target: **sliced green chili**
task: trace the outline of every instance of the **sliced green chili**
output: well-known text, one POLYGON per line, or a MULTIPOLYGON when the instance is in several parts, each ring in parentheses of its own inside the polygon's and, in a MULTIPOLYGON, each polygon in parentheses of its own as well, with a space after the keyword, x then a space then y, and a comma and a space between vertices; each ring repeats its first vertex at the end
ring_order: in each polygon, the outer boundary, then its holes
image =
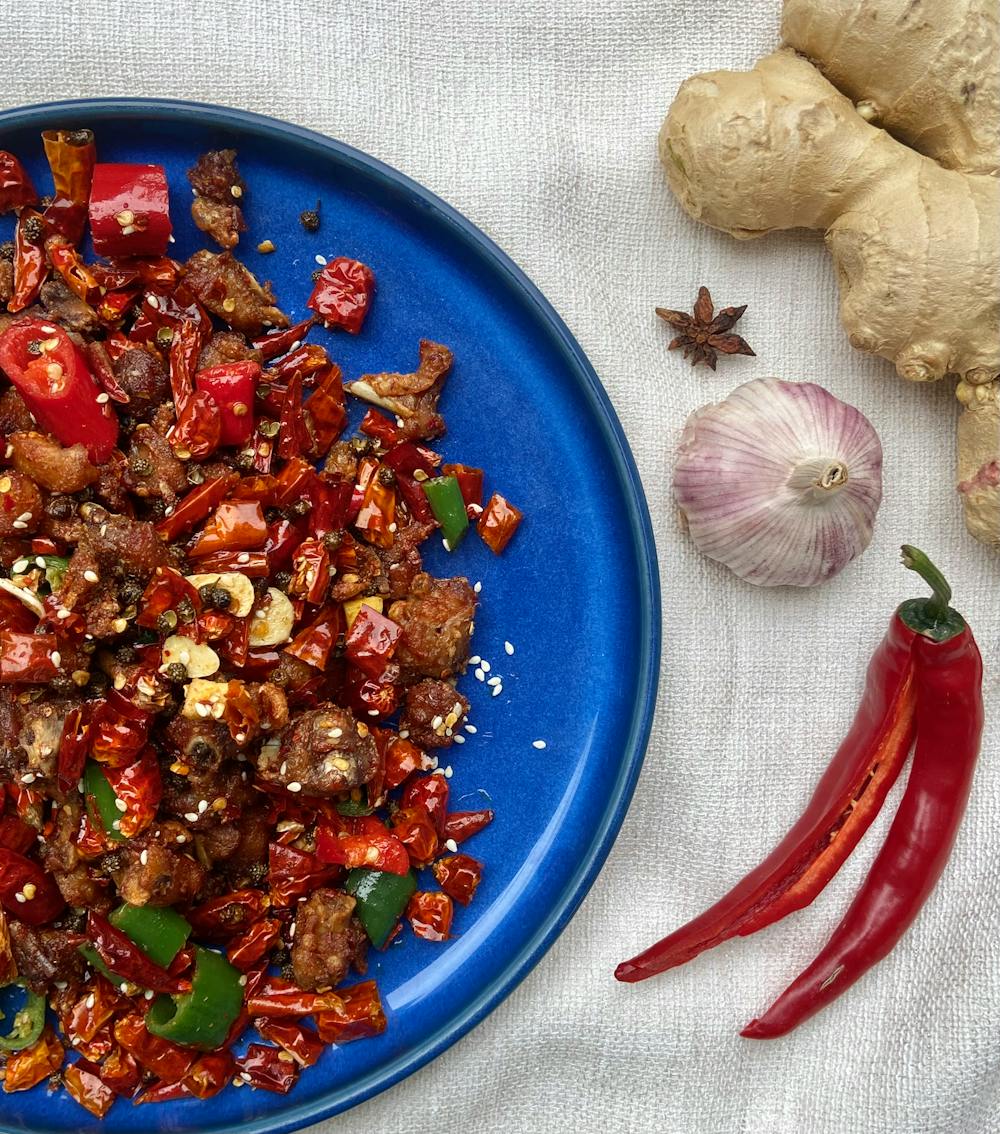
POLYGON ((135 906, 125 903, 110 914, 109 921, 126 935, 154 962, 164 968, 168 967, 186 943, 191 931, 191 925, 173 909, 148 906, 135 906))
POLYGON ((454 475, 430 478, 421 484, 434 517, 441 526, 442 535, 447 542, 448 550, 455 550, 461 542, 469 526, 469 522, 465 503, 458 480, 454 475))
POLYGON ((191 992, 175 996, 161 996, 154 1000, 146 1017, 146 1027, 151 1034, 183 1045, 209 1050, 219 1047, 225 1040, 243 1005, 244 991, 240 981, 241 975, 224 956, 211 950, 197 947, 191 992))
POLYGON ((125 837, 118 828, 123 813, 117 806, 117 796, 101 767, 95 761, 88 761, 85 767, 83 777, 84 790, 88 813, 91 819, 115 841, 124 841, 125 837))
POLYGON ((0 1035, 0 1051, 7 1052, 21 1051, 35 1043, 41 1036, 45 1021, 46 997, 27 989, 25 1004, 15 1014, 12 1030, 7 1035, 0 1035))
POLYGON ((363 868, 357 868, 349 872, 345 884, 345 891, 356 898, 356 912, 373 945, 378 948, 384 945, 416 888, 416 880, 412 871, 404 875, 400 875, 363 868))

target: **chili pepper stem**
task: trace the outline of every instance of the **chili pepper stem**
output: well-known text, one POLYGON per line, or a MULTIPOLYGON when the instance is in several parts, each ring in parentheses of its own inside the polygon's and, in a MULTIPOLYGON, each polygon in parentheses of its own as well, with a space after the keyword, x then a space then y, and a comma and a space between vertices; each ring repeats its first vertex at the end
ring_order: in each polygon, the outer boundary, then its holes
POLYGON ((915 572, 932 588, 933 596, 928 602, 928 610, 943 618, 947 615, 952 597, 952 589, 942 573, 925 553, 912 545, 901 545, 901 561, 905 567, 915 572))

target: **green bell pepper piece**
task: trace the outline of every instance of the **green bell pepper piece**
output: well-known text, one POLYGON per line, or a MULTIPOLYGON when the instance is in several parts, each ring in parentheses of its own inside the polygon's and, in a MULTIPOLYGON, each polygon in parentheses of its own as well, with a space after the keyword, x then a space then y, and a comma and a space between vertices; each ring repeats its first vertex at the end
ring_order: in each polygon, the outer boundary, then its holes
POLYGON ((241 974, 223 955, 208 949, 197 947, 191 992, 174 996, 159 996, 152 1004, 146 1017, 146 1027, 151 1034, 182 1045, 208 1050, 220 1047, 243 1007, 244 991, 240 982, 241 974))
POLYGON ((100 766, 95 761, 88 761, 84 769, 83 780, 87 809, 91 819, 115 841, 125 841, 125 836, 121 834, 115 824, 120 822, 122 814, 116 804, 117 795, 100 766))
POLYGON ((469 522, 465 503, 458 480, 454 475, 431 478, 421 483, 434 517, 441 526, 442 535, 447 542, 448 549, 454 551, 460 544, 469 526, 469 522))
POLYGON ((46 555, 42 557, 45 563, 44 574, 51 591, 57 591, 62 583, 70 562, 68 558, 54 555, 46 555))
POLYGON ((5 1035, 0 1035, 0 1051, 11 1053, 23 1050, 36 1042, 42 1034, 45 1021, 46 1001, 45 997, 30 990, 26 990, 26 998, 24 1006, 15 1013, 12 1031, 5 1035))
POLYGON ((377 949, 382 947, 405 909, 410 897, 416 889, 416 879, 412 871, 403 876, 364 868, 356 868, 349 872, 345 884, 345 891, 356 898, 356 912, 372 943, 377 949))
POLYGON ((185 944, 191 932, 191 925, 179 914, 171 908, 158 908, 150 906, 135 906, 125 903, 110 914, 109 921, 126 935, 153 961, 162 967, 167 968, 185 944))

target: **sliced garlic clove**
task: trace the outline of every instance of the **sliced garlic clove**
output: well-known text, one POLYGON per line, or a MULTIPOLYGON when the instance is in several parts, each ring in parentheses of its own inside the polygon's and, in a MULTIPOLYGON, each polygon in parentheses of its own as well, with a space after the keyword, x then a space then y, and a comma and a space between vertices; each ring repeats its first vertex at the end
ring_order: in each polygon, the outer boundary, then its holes
POLYGON ((251 646, 258 647, 278 645, 286 642, 290 639, 295 620, 295 614, 293 604, 283 592, 275 588, 268 588, 268 595, 270 600, 268 604, 255 611, 251 623, 249 637, 251 646))
POLYGON ((247 576, 236 572, 226 572, 217 574, 196 574, 187 576, 186 580, 197 588, 206 585, 218 586, 230 595, 231 603, 226 612, 237 617, 244 617, 250 613, 255 601, 255 594, 252 582, 247 576))
POLYGON ((5 578, 0 578, 0 588, 13 596, 35 615, 40 618, 44 617, 45 609, 42 603, 34 592, 27 588, 18 586, 10 580, 5 578))
POLYGON ((161 672, 165 671, 167 666, 178 663, 184 666, 190 678, 201 678, 210 676, 220 669, 220 659, 217 653, 207 645, 198 643, 183 635, 172 635, 164 640, 162 648, 162 657, 161 672))
POLYGON ((228 682, 217 682, 198 678, 191 681, 184 689, 185 698, 181 710, 181 716, 188 719, 220 719, 225 711, 228 695, 228 682))
POLYGON ((882 492, 882 450, 878 436, 865 416, 818 385, 767 378, 744 383, 722 402, 695 411, 684 428, 672 484, 693 541, 703 553, 729 567, 742 578, 759 586, 811 586, 833 577, 868 546, 882 492))

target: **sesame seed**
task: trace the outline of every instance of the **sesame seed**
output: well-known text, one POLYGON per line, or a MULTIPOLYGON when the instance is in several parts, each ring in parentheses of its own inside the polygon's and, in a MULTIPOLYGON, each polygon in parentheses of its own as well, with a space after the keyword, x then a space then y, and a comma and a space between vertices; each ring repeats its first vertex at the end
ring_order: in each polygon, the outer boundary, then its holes
POLYGON ((464 726, 465 731, 470 734, 475 735, 478 731, 477 727, 470 723, 466 723, 464 726))
POLYGON ((203 799, 198 802, 197 808, 199 814, 202 814, 207 810, 209 805, 207 800, 203 799))
POLYGON ((242 565, 249 563, 250 559, 249 553, 245 552, 241 552, 237 557, 237 563, 242 565))
POLYGON ((473 589, 476 594, 480 593, 482 589, 482 585, 481 581, 477 581, 474 585, 473 589))
POLYGON ((481 668, 487 673, 491 671, 491 666, 490 662, 484 659, 481 663, 481 668))
POLYGON ((108 403, 110 399, 108 393, 104 392, 98 395, 96 399, 95 399, 97 403, 102 405, 108 403))
POLYGON ((497 684, 499 685, 494 686, 492 692, 492 696, 495 697, 501 694, 503 690, 502 684, 497 684))
POLYGON ((245 987, 247 982, 247 978, 246 974, 242 974, 238 979, 238 983, 241 987, 245 987))
POLYGON ((230 192, 232 196, 237 199, 241 198, 243 194, 243 190, 241 186, 237 184, 235 184, 230 187, 230 192))
POLYGON ((502 684, 502 679, 498 676, 494 676, 488 679, 487 684, 492 687, 498 686, 502 684))
POLYGON ((246 734, 243 732, 237 732, 234 738, 237 743, 244 743, 246 740, 246 734))
POLYGON ((62 662, 61 654, 57 651, 53 651, 50 655, 50 660, 57 669, 61 666, 62 662))
POLYGON ((187 650, 182 650, 179 654, 179 661, 185 666, 189 664, 190 660, 190 652, 187 650))
POLYGON ((380 714, 378 709, 371 709, 367 711, 367 715, 374 717, 376 717, 380 714))
POLYGON ((27 528, 27 523, 19 519, 12 522, 12 527, 18 530, 23 530, 27 528))
POLYGON ((21 778, 21 782, 24 784, 30 784, 34 782, 36 778, 34 773, 29 772, 24 774, 21 778))
POLYGON ((15 898, 17 902, 23 904, 27 900, 25 896, 22 892, 19 891, 15 893, 15 898))
POLYGON ((184 814, 184 817, 186 821, 193 823, 197 822, 199 818, 198 812, 189 812, 184 814))
POLYGON ((447 538, 442 538, 442 545, 446 551, 451 552, 452 550, 451 546, 447 538))
POLYGON ((315 262, 324 267, 327 263, 327 259, 322 255, 317 253, 315 256, 315 262))
POLYGON ((331 739, 336 739, 342 736, 343 731, 340 727, 335 727, 329 730, 328 734, 331 739))
MULTIPOLYGON (((23 574, 27 569, 30 562, 26 559, 20 559, 12 565, 12 573, 17 574, 23 574)), ((36 562, 40 567, 44 567, 44 560, 40 556, 36 558, 36 562)))
POLYGON ((85 1003, 86 1008, 89 1010, 95 1007, 96 1000, 95 995, 92 993, 87 996, 85 1003))
POLYGON ((453 853, 457 852, 458 848, 457 842, 453 839, 447 839, 445 842, 445 846, 447 850, 453 853))
POLYGON ((539 739, 532 742, 532 746, 536 749, 541 750, 547 747, 546 741, 539 739))
POLYGON ((398 529, 398 524, 394 521, 388 525, 387 530, 392 533, 395 533, 398 529))
POLYGON ((481 658, 479 655, 474 655, 469 658, 469 664, 476 665, 480 664, 481 658))
POLYGON ((26 899, 30 901, 36 896, 37 890, 35 883, 28 882, 23 887, 23 892, 26 899))
POLYGON ((119 986, 120 991, 125 995, 128 991, 128 982, 122 981, 119 986))
POLYGON ((437 730, 442 725, 443 719, 441 715, 436 715, 431 722, 431 728, 437 730))
POLYGON ((140 855, 140 864, 144 866, 148 864, 148 850, 144 849, 140 855))
POLYGON ((40 747, 40 752, 41 756, 46 757, 52 754, 53 750, 53 746, 45 744, 40 747))
POLYGON ((283 761, 279 768, 279 775, 285 775, 287 771, 287 761, 283 761))
POLYGON ((296 929, 296 923, 293 921, 289 927, 288 935, 290 939, 294 938, 296 929))
POLYGON ((123 800, 116 796, 115 801, 115 807, 119 812, 126 813, 128 809, 127 803, 123 800))
POLYGON ((247 1071, 242 1071, 239 1075, 240 1080, 245 1083, 251 1083, 251 1076, 247 1071))
POLYGON ((90 569, 84 571, 83 576, 85 580, 91 583, 97 583, 99 580, 99 575, 94 571, 90 569))
POLYGON ((68 609, 64 608, 59 608, 56 615, 57 619, 62 620, 66 619, 70 617, 71 613, 68 609))
POLYGON ((120 824, 120 820, 117 819, 113 821, 112 826, 113 830, 120 831, 121 827, 120 824))
POLYGON ((513 656, 515 652, 515 648, 510 641, 504 641, 504 647, 505 651, 508 656, 513 656))
POLYGON ((444 776, 449 779, 453 776, 453 770, 450 765, 444 768, 444 776))
POLYGON ((18 521, 22 521, 26 524, 32 520, 33 516, 32 512, 28 511, 24 511, 18 518, 18 521))
MULTIPOLYGON (((185 835, 181 834, 176 836, 175 841, 179 844, 186 843, 187 839, 185 835)), ((197 817, 196 815, 195 817, 192 821, 196 821, 197 817)))
POLYGON ((144 998, 148 1001, 151 1001, 154 997, 155 993, 151 990, 145 990, 143 994, 144 998))
POLYGON ((465 743, 465 738, 461 734, 453 735, 453 742, 460 745, 465 743))
POLYGON ((475 678, 481 682, 485 681, 485 671, 481 667, 477 667, 474 672, 475 678))
POLYGON ((296 793, 302 791, 302 785, 297 781, 292 781, 287 785, 287 789, 291 792, 296 793))

